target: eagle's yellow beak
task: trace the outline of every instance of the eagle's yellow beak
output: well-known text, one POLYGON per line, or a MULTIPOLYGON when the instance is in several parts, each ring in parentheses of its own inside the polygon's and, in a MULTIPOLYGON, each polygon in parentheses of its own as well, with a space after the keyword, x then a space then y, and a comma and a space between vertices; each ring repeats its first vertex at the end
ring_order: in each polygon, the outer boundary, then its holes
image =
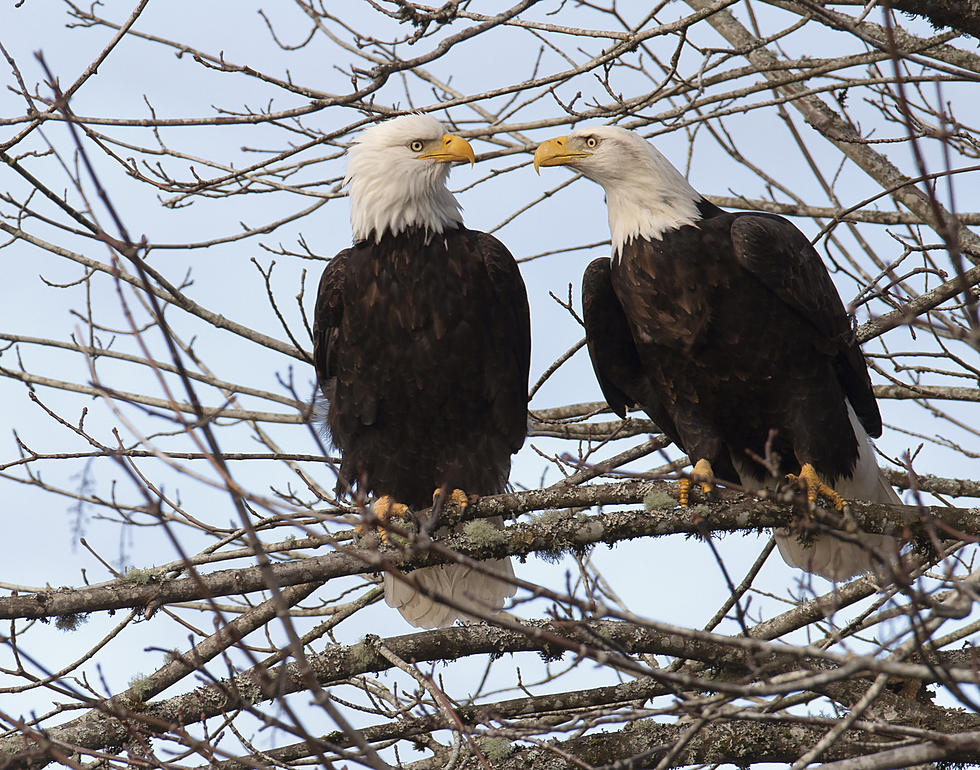
POLYGON ((538 146, 534 156, 534 165, 536 172, 540 173, 540 166, 549 166, 566 165, 579 158, 586 157, 592 153, 573 150, 568 146, 575 141, 569 136, 562 136, 545 141, 538 146))
POLYGON ((416 159, 429 159, 441 162, 469 161, 472 166, 475 162, 475 154, 469 142, 463 138, 446 132, 438 142, 432 142, 439 147, 428 152, 418 155, 416 159))

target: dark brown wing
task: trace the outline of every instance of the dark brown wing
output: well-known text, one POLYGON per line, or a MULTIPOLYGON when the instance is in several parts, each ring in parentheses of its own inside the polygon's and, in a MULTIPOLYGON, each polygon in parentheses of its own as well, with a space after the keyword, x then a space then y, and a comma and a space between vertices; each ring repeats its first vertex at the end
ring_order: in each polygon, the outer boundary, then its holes
POLYGON ((611 259, 599 258, 590 263, 584 274, 582 287, 583 311, 589 353, 595 374, 606 401, 616 414, 625 419, 628 409, 639 406, 674 442, 679 444, 673 422, 654 394, 638 353, 627 318, 611 283, 611 259))
POLYGON ((314 365, 320 387, 325 397, 332 398, 336 373, 336 343, 340 325, 343 317, 343 292, 349 248, 337 254, 326 266, 321 276, 314 312, 313 327, 314 365))
POLYGON ((511 451, 516 452, 523 444, 527 430, 527 399, 531 346, 529 305, 525 286, 516 261, 506 247, 492 235, 477 231, 470 231, 471 240, 465 241, 475 255, 484 261, 492 290, 491 300, 487 303, 489 310, 488 326, 493 332, 484 368, 484 384, 493 403, 493 422, 511 442, 511 451))
POLYGON ((634 383, 643 376, 641 363, 625 316, 610 281, 611 259, 599 258, 589 264, 583 276, 582 289, 583 318, 585 325, 588 348, 594 371, 605 400, 618 416, 625 418, 628 409, 638 406, 634 383))
POLYGON ((752 273, 789 307, 806 319, 825 342, 827 354, 834 355, 838 377, 851 404, 867 432, 874 437, 881 435, 881 420, 865 361, 854 337, 848 315, 826 268, 807 238, 792 223, 778 216, 763 214, 746 214, 735 216, 731 228, 733 251, 740 264, 752 273))

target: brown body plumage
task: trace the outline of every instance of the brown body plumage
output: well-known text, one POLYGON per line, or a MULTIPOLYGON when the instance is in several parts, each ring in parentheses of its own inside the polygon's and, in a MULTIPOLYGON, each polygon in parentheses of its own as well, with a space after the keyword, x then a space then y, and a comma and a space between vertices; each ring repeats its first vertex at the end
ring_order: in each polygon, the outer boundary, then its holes
POLYGON ((379 243, 363 242, 338 254, 322 274, 315 315, 315 361, 321 387, 329 403, 327 420, 332 440, 342 452, 341 474, 351 486, 362 482, 375 495, 389 495, 415 509, 431 506, 433 490, 445 485, 477 495, 503 492, 509 473, 511 455, 522 446, 526 431, 526 396, 530 343, 527 299, 517 265, 505 247, 490 235, 458 228, 427 239, 424 231, 417 229, 383 237, 379 243))
MULTIPOLYGON (((633 343, 637 370, 628 374, 620 389, 631 402, 642 406, 691 457, 708 459, 719 478, 739 483, 737 467, 759 481, 772 474, 799 473, 801 463, 811 463, 829 484, 852 474, 858 459, 858 442, 845 405, 850 402, 869 436, 881 435, 881 423, 866 367, 843 306, 824 267, 803 234, 783 218, 760 214, 732 214, 702 203, 707 217, 653 239, 633 239, 624 247, 616 265, 597 260, 588 268, 586 283, 586 321, 595 367, 605 382, 614 384, 624 373, 607 371, 603 351, 633 343), (620 312, 630 334, 629 339, 611 339, 600 327, 602 315, 620 312), (608 280, 617 302, 599 304, 588 297, 600 280, 608 280), (778 465, 771 470, 749 458, 766 456, 768 446, 778 465)), ((627 398, 615 405, 623 412, 627 398)))

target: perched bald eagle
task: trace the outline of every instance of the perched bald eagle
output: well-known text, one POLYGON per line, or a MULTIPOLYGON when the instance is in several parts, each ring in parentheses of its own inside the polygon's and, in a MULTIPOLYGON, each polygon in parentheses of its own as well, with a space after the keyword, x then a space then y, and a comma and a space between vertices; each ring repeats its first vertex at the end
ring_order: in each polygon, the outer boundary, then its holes
MULTIPOLYGON (((827 271, 806 237, 790 221, 766 213, 727 213, 704 199, 654 147, 637 135, 622 128, 606 126, 579 130, 539 145, 534 158, 535 167, 566 165, 601 185, 605 191, 614 258, 592 261, 583 278, 583 309, 590 355, 601 388, 611 408, 621 416, 639 405, 696 464, 692 476, 707 490, 714 478, 756 488, 792 473, 801 477, 813 501, 820 492, 842 507, 844 497, 889 503, 901 502, 879 471, 868 436, 881 434, 881 420, 865 362, 856 342, 848 316, 827 271), (759 459, 769 455, 777 464, 769 470, 759 459)), ((859 546, 827 535, 805 546, 786 530, 777 532, 778 549, 787 563, 837 581, 873 567, 897 553, 897 542, 890 537, 861 533, 859 546)), ((690 483, 682 481, 681 500, 686 504, 690 483)))
MULTIPOLYGON (((464 228, 457 201, 445 186, 452 162, 475 160, 468 141, 446 132, 436 118, 408 114, 368 128, 349 149, 347 171, 354 245, 332 258, 321 276, 314 318, 314 361, 320 387, 328 402, 327 423, 332 441, 342 454, 341 475, 345 482, 379 497, 374 510, 382 517, 432 506, 434 492, 443 487, 481 496, 504 491, 512 456, 525 440, 530 343, 529 312, 524 284, 512 254, 493 236, 464 228)), ((411 576, 423 586, 483 614, 498 611, 515 590, 510 583, 486 577, 458 564, 416 570, 411 576)), ((430 599, 386 574, 385 597, 412 625, 430 628, 448 625, 468 614, 430 599)), ((486 564, 504 578, 514 578, 509 558, 486 564)))

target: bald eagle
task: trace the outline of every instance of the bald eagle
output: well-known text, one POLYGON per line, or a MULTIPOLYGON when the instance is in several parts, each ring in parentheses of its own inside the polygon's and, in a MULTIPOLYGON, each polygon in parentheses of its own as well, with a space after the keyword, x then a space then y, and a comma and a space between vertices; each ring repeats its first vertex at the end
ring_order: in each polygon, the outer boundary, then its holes
MULTIPOLYGON (((416 114, 398 117, 365 130, 349 150, 346 180, 350 191, 353 245, 330 260, 320 279, 314 317, 314 361, 320 387, 328 403, 326 422, 332 441, 342 454, 340 474, 345 483, 377 496, 374 510, 382 518, 432 506, 435 489, 482 495, 504 492, 513 453, 520 449, 526 436, 530 340, 528 298, 518 267, 508 249, 491 235, 464 228, 457 201, 445 186, 452 162, 475 160, 468 141, 447 132, 434 117, 416 114)), ((489 578, 458 564, 419 569, 412 576, 421 586, 483 615, 500 610, 506 598, 514 594, 510 559, 487 562, 504 580, 489 578)), ((385 574, 385 599, 413 625, 428 628, 448 625, 470 615, 429 598, 385 574)))
MULTIPOLYGON (((800 477, 812 502, 819 492, 841 508, 845 497, 888 503, 901 502, 879 471, 868 436, 881 435, 881 420, 867 368, 843 305, 827 271, 806 237, 790 221, 766 213, 728 213, 710 203, 646 140, 623 128, 608 126, 582 129, 540 144, 534 158, 535 167, 565 165, 598 183, 605 191, 614 257, 593 260, 583 277, 583 307, 589 352, 602 391, 611 408, 621 416, 639 405, 695 463, 692 478, 707 492, 715 479, 757 488, 790 474, 800 477)), ((856 575, 895 555, 898 543, 890 537, 860 533, 860 546, 826 535, 805 546, 786 530, 776 532, 779 551, 787 563, 835 581, 856 575)), ((681 502, 687 504, 691 481, 682 481, 681 502)))

